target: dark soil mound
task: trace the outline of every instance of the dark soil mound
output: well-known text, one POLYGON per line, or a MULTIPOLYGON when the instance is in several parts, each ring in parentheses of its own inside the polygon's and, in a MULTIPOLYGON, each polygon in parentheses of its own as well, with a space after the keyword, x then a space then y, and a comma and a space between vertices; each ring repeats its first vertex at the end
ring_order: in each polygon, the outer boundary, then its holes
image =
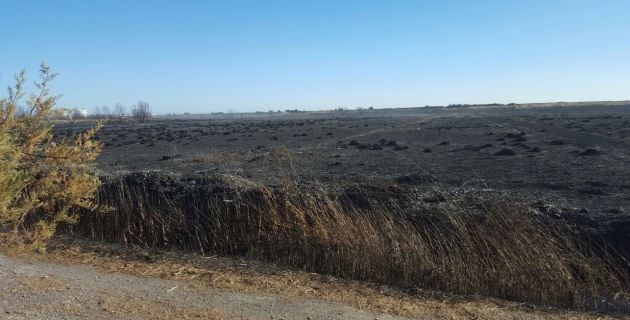
POLYGON ((511 149, 502 149, 502 150, 495 152, 494 155, 503 156, 511 156, 515 155, 515 152, 511 149))
POLYGON ((411 174, 402 176, 395 179, 393 180, 397 183, 402 184, 415 185, 426 184, 430 184, 436 182, 435 178, 433 176, 426 174, 419 174, 415 173, 417 174, 411 174))
POLYGON ((601 154, 601 151, 600 151, 596 149, 590 149, 590 148, 583 151, 578 154, 580 156, 593 156, 601 154))

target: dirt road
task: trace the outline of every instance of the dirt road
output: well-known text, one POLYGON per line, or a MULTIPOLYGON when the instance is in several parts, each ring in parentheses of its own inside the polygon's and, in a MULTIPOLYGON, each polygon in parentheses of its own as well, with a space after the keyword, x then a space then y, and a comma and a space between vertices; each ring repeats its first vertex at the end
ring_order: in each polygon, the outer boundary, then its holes
POLYGON ((403 319, 401 318, 357 309, 349 306, 313 299, 288 299, 271 295, 228 292, 210 288, 196 286, 190 282, 168 280, 157 278, 145 278, 128 275, 102 272, 87 266, 70 266, 18 259, 0 254, 0 319, 403 319))
POLYGON ((409 319, 398 315, 403 314, 412 319, 444 319, 455 320, 478 319, 508 319, 512 320, 535 319, 579 320, 630 319, 627 315, 607 315, 540 307, 480 297, 465 297, 427 292, 413 297, 380 286, 377 290, 359 282, 323 280, 319 275, 279 270, 278 267, 252 262, 244 264, 239 260, 215 258, 200 258, 172 253, 153 254, 150 262, 139 262, 136 251, 128 249, 115 250, 105 245, 81 246, 72 245, 45 255, 7 255, 0 252, 0 320, 9 319, 409 319))

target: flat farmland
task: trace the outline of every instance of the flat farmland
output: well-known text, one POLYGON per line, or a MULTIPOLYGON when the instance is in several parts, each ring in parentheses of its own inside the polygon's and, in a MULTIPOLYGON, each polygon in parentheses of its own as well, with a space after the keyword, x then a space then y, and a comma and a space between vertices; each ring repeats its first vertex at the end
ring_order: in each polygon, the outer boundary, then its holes
MULTIPOLYGON (((288 176, 303 183, 317 183, 345 187, 359 184, 382 185, 396 184, 403 188, 422 190, 436 187, 454 192, 479 191, 497 193, 536 205, 545 205, 586 214, 626 215, 630 207, 630 106, 587 106, 549 107, 421 108, 413 109, 284 114, 271 116, 235 115, 230 119, 205 119, 201 116, 184 119, 155 119, 145 123, 129 122, 109 122, 97 135, 105 147, 97 163, 103 174, 125 171, 156 170, 186 175, 228 175, 264 185, 279 185, 288 176)), ((61 136, 74 134, 75 130, 85 128, 85 123, 59 124, 55 132, 61 136)))

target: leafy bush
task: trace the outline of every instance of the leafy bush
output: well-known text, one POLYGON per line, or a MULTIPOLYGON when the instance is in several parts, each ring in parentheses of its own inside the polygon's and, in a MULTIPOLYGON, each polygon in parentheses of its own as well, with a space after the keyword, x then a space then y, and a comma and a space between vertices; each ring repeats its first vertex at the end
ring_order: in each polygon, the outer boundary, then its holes
POLYGON ((93 163, 101 148, 100 143, 92 139, 100 124, 85 132, 78 134, 71 139, 55 141, 51 131, 54 123, 49 120, 54 112, 54 107, 59 97, 50 95, 49 84, 56 76, 43 62, 39 69, 41 80, 35 84, 39 92, 30 95, 26 102, 25 112, 18 113, 20 103, 25 94, 23 89, 27 74, 23 71, 16 76, 16 84, 8 90, 8 97, 0 101, 0 231, 11 231, 24 236, 28 243, 40 248, 55 231, 57 223, 74 223, 79 208, 93 208, 93 196, 101 182, 93 173, 93 163))

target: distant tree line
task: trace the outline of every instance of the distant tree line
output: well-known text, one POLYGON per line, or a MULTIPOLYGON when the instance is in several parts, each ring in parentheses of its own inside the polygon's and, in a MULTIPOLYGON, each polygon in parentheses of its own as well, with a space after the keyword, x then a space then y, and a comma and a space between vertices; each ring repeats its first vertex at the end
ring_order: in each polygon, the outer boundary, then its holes
POLYGON ((467 107, 486 106, 514 106, 517 104, 515 103, 502 104, 500 103, 491 103, 487 104, 450 104, 446 107, 449 108, 463 108, 467 107))
POLYGON ((94 112, 90 116, 90 118, 100 119, 117 120, 122 120, 130 116, 132 118, 138 121, 143 122, 151 118, 152 115, 150 105, 146 102, 140 101, 132 107, 130 113, 127 112, 127 108, 122 104, 118 103, 114 105, 113 109, 110 109, 107 105, 102 106, 98 106, 94 108, 94 112))

